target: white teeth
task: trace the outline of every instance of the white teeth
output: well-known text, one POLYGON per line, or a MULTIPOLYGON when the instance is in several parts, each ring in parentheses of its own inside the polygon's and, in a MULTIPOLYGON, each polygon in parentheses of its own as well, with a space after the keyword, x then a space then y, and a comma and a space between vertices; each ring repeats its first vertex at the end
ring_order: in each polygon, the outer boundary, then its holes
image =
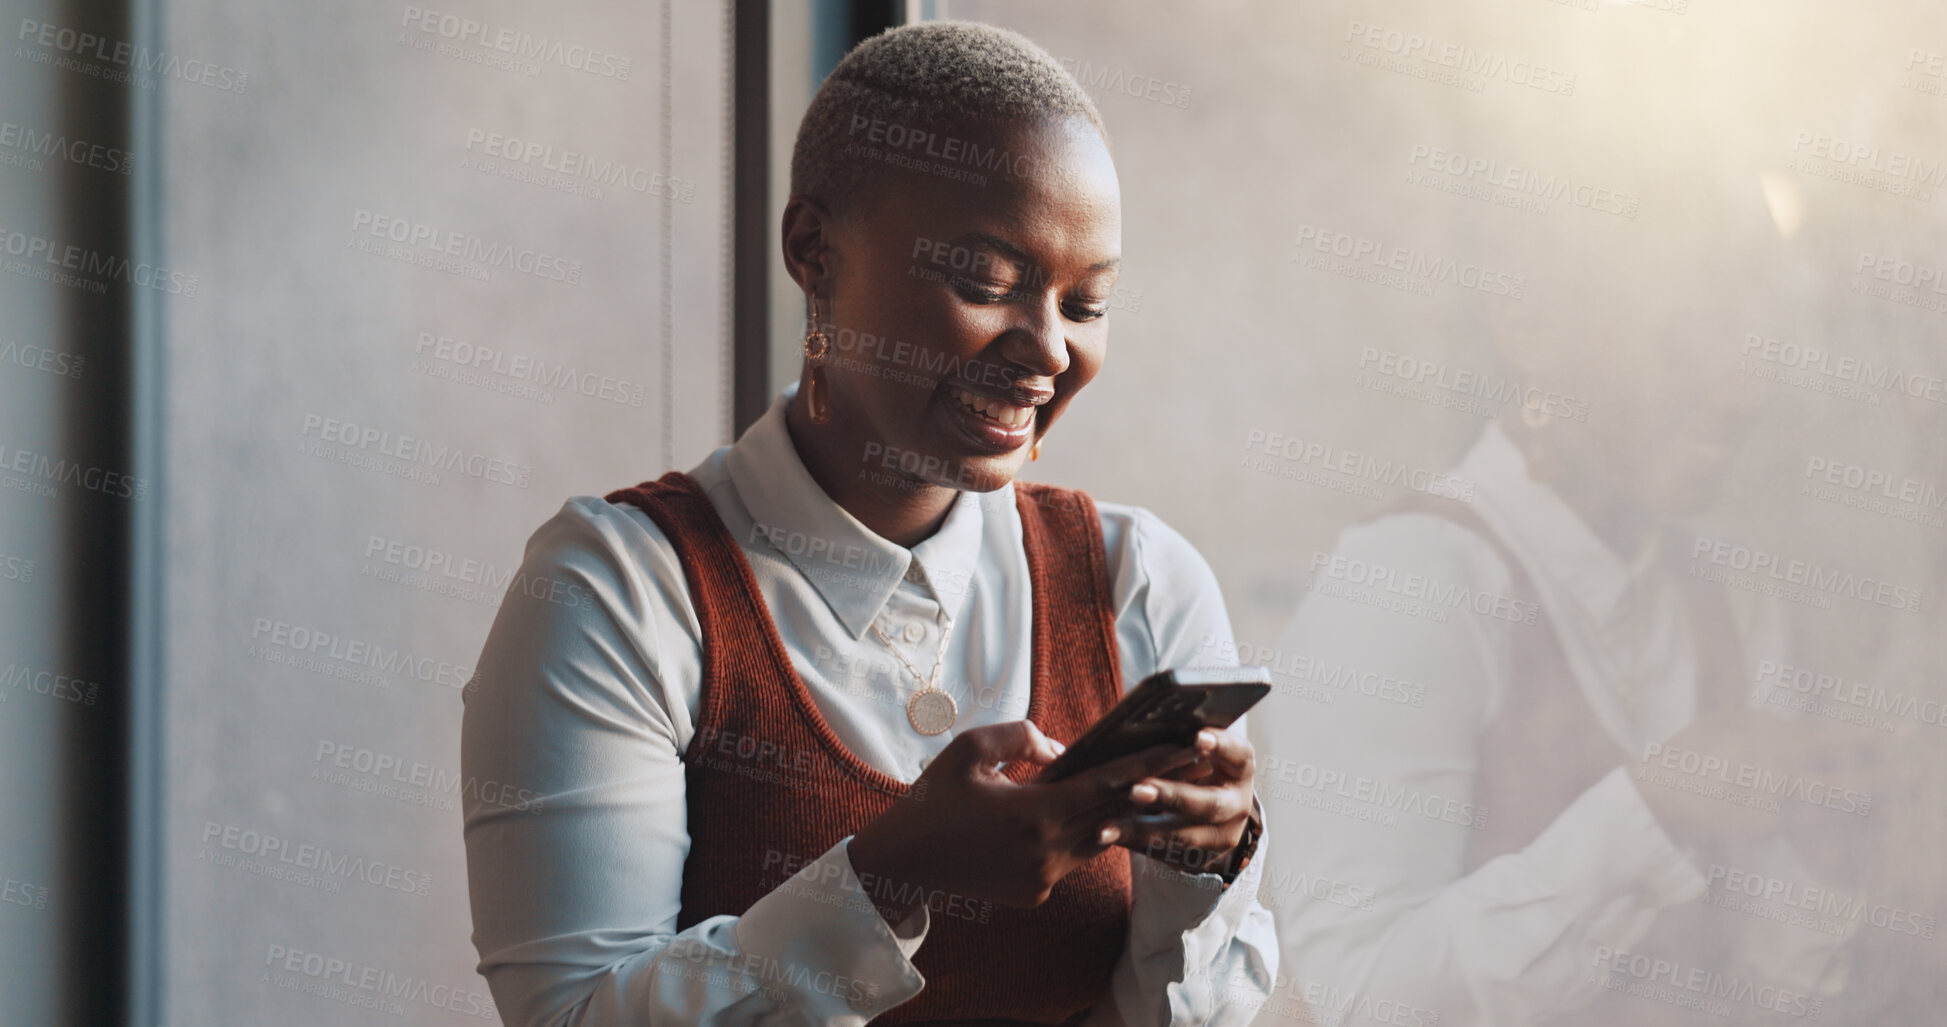
POLYGON ((1032 407, 1018 406, 975 394, 958 387, 950 387, 951 394, 965 406, 975 411, 984 417, 1010 429, 1022 427, 1032 419, 1034 412, 1032 407))

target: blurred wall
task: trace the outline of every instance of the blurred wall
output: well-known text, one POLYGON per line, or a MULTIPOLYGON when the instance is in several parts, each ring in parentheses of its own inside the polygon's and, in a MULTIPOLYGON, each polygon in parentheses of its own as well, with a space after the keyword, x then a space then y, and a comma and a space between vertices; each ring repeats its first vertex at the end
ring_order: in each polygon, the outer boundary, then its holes
POLYGON ((726 4, 660 2, 547 9, 507 2, 333 8, 168 3, 163 45, 214 67, 206 77, 162 84, 162 236, 167 266, 195 278, 168 300, 165 324, 166 742, 162 839, 166 1023, 496 1022, 470 941, 459 798, 469 790, 517 801, 521 783, 458 779, 460 697, 498 602, 509 587, 559 587, 510 581, 528 534, 573 494, 598 494, 690 465, 729 438, 727 219, 729 40, 726 4))

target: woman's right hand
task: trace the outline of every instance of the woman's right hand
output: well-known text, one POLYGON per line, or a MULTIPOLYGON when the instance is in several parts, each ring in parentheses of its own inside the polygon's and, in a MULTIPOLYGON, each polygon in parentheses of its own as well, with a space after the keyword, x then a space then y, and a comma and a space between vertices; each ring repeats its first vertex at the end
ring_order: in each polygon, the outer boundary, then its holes
POLYGON ((870 896, 891 924, 900 922, 936 891, 1020 908, 1040 905, 1063 876, 1108 848, 1099 838, 1103 823, 1132 810, 1128 794, 1133 783, 1195 761, 1194 747, 1157 746, 1051 784, 1017 784, 1000 773, 1000 764, 1022 762, 1045 766, 1063 750, 1027 720, 968 729, 947 745, 895 805, 855 834, 847 848, 854 871, 870 881, 870 896))

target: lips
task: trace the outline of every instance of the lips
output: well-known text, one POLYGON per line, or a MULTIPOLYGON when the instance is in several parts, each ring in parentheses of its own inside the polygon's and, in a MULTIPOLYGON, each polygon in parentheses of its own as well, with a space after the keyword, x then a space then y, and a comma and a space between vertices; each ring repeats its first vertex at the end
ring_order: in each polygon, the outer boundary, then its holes
POLYGON ((1035 406, 1018 404, 989 396, 982 395, 956 386, 948 386, 948 395, 963 408, 1009 433, 1021 430, 1031 423, 1035 414, 1035 406))

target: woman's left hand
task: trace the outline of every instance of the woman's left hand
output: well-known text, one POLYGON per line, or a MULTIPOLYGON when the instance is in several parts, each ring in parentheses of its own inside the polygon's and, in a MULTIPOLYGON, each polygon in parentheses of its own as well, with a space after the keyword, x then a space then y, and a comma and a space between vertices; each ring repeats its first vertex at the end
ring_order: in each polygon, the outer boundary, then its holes
POLYGON ((1198 760, 1166 775, 1146 777, 1132 784, 1129 797, 1139 812, 1104 823, 1104 839, 1189 873, 1212 871, 1223 868, 1242 839, 1253 808, 1254 748, 1242 734, 1205 728, 1195 739, 1198 760))

